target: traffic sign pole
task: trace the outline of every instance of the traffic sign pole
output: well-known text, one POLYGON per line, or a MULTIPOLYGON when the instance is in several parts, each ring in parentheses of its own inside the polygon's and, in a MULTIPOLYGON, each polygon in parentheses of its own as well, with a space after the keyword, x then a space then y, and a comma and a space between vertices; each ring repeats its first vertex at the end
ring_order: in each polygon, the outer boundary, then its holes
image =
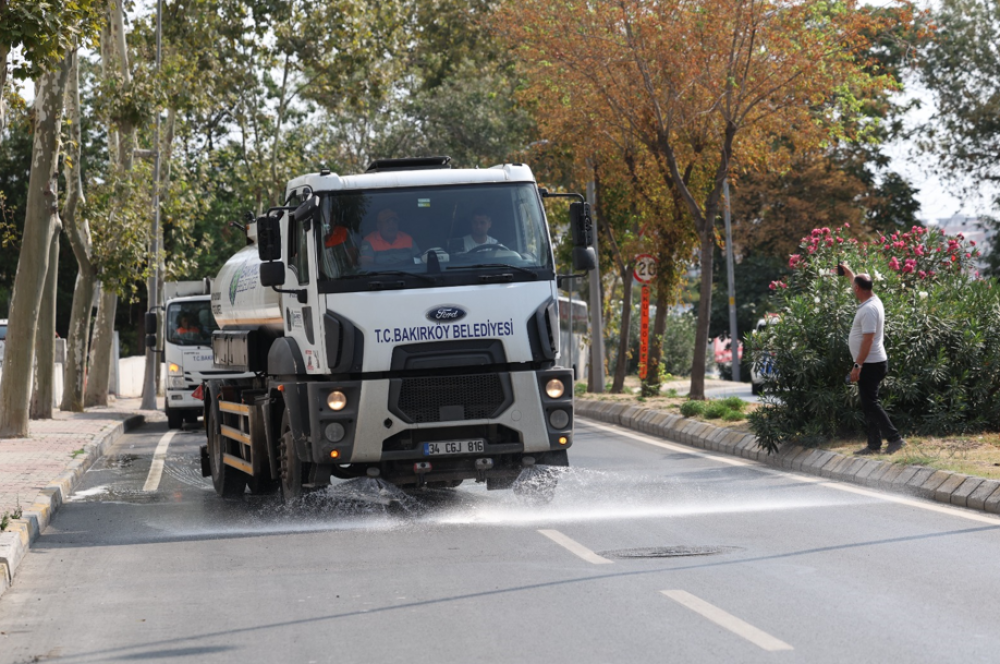
POLYGON ((657 259, 649 254, 636 255, 634 275, 635 279, 643 284, 641 295, 640 342, 639 375, 640 379, 646 380, 648 372, 649 326, 649 311, 650 289, 648 284, 655 279, 657 272, 657 259))
POLYGON ((647 379, 648 369, 649 326, 649 312, 650 290, 648 285, 643 285, 641 293, 640 343, 639 377, 643 380, 647 379))

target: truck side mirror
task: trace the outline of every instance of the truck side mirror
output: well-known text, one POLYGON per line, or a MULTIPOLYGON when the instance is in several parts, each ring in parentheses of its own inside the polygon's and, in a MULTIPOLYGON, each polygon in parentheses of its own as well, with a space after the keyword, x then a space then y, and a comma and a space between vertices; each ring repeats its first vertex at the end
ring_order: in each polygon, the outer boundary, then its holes
POLYGON ((280 221, 279 217, 267 216, 259 217, 256 222, 257 226, 257 239, 258 255, 261 261, 273 261, 281 259, 281 244, 280 221))
POLYGON ((582 202, 573 202, 569 207, 572 242, 575 248, 593 247, 592 226, 589 204, 582 202))
POLYGON ((597 258, 595 250, 591 247, 580 247, 578 246, 573 248, 572 261, 574 271, 589 271, 597 268, 597 258))
POLYGON ((144 314, 144 327, 146 331, 145 340, 145 346, 148 348, 157 348, 157 339, 158 321, 157 314, 153 311, 149 311, 144 314))
POLYGON ((589 204, 584 202, 573 202, 569 208, 573 248, 572 261, 573 271, 588 271, 597 268, 597 257, 593 245, 593 230, 589 204))
POLYGON ((259 270, 259 276, 261 285, 265 287, 283 286, 285 279, 285 266, 283 262, 277 261, 273 262, 266 262, 261 264, 259 270))

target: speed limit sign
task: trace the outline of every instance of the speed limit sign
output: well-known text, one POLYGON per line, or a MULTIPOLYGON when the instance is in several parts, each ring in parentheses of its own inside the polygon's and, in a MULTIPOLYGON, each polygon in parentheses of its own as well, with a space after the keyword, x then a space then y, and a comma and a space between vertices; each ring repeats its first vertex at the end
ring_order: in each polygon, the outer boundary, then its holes
POLYGON ((653 256, 649 254, 640 254, 635 257, 634 279, 642 284, 649 284, 655 279, 657 272, 657 259, 653 256))

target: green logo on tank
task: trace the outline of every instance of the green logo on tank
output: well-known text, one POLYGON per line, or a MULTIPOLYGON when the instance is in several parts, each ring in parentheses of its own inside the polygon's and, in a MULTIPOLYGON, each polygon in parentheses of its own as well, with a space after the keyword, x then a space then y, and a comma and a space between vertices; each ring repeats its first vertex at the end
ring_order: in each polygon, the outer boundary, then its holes
POLYGON ((239 281, 246 264, 245 261, 235 272, 232 278, 229 288, 229 297, 231 305, 235 305, 235 301, 238 290, 239 281))

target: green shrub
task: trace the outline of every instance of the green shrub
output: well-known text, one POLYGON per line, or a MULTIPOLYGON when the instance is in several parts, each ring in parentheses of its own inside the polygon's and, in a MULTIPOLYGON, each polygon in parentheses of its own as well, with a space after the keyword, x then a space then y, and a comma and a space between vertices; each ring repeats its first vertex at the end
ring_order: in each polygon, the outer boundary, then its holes
POLYGON ((587 384, 583 382, 577 382, 574 386, 574 395, 577 397, 583 397, 587 392, 587 384))
POLYGON ((723 419, 730 422, 743 420, 746 417, 740 411, 732 410, 728 410, 724 416, 723 414, 723 419))
POLYGON ((693 361, 697 320, 693 313, 684 313, 677 315, 667 315, 666 323, 661 346, 661 371, 671 374, 685 376, 690 375, 693 361))
POLYGON ((879 394, 892 420, 904 435, 945 435, 998 429, 1000 422, 1000 291, 995 281, 979 279, 972 263, 978 251, 960 236, 953 238, 915 226, 912 230, 867 244, 844 236, 844 230, 817 229, 802 242, 803 254, 792 256, 789 263, 794 269, 788 283, 772 282, 776 300, 770 310, 780 312, 780 320, 748 336, 746 346, 759 371, 766 360, 773 359, 775 372, 765 377, 762 406, 748 417, 762 445, 772 451, 783 441, 818 442, 835 436, 862 435, 865 428, 856 386, 844 384, 852 363, 847 341, 857 304, 846 279, 837 277, 830 268, 841 260, 855 271, 871 273, 886 312, 885 344, 889 359, 889 373, 879 394))
POLYGON ((690 417, 702 415, 706 407, 705 402, 696 400, 690 400, 683 403, 680 408, 681 414, 685 417, 690 417))
POLYGON ((703 416, 708 419, 718 419, 722 417, 731 410, 721 401, 710 401, 704 409, 703 416))
POLYGON ((738 413, 744 412, 747 403, 739 397, 735 396, 731 396, 721 400, 722 403, 729 409, 738 413))

